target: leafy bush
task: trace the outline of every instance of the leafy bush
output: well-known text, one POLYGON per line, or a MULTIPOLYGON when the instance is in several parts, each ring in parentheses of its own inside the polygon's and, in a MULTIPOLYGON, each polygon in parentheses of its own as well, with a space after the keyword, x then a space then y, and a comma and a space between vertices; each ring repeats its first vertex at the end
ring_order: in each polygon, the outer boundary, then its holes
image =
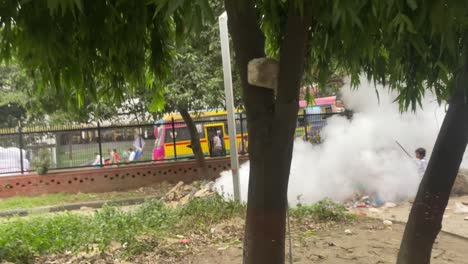
POLYGON ((42 175, 47 173, 51 165, 51 156, 50 152, 46 149, 43 148, 39 150, 37 155, 33 160, 33 165, 37 172, 37 173, 42 175))
POLYGON ((297 208, 291 210, 291 215, 301 220, 307 218, 311 218, 315 220, 322 221, 343 221, 352 219, 352 215, 348 213, 346 208, 341 204, 333 201, 329 199, 324 199, 314 204, 305 206, 300 204, 298 204, 297 208))
POLYGON ((186 221, 181 222, 179 227, 184 230, 193 229, 201 229, 206 231, 210 226, 221 221, 235 217, 245 217, 245 205, 242 204, 236 201, 230 200, 226 201, 225 199, 216 193, 214 196, 210 197, 195 199, 191 200, 185 205, 178 209, 176 213, 179 218, 186 219, 186 221))

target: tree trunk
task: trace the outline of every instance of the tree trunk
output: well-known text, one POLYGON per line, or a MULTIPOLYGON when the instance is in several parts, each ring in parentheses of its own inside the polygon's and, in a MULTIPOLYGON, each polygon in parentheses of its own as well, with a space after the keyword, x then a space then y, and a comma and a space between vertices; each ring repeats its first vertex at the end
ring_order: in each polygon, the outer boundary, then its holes
POLYGON ((247 81, 247 66, 249 61, 255 58, 265 57, 264 50, 265 39, 260 29, 253 2, 245 0, 225 0, 226 8, 228 15, 228 21, 236 55, 236 59, 240 72, 243 88, 243 97, 247 114, 250 168, 247 212, 244 243, 244 264, 284 264, 285 254, 285 230, 287 203, 287 190, 292 154, 294 135, 298 111, 298 102, 300 81, 302 77, 308 30, 311 19, 307 16, 303 17, 292 7, 289 13, 281 50, 280 68, 277 97, 275 98, 272 90, 250 85, 247 81))
POLYGON ((194 155, 198 165, 204 175, 204 179, 209 179, 208 170, 205 162, 205 158, 201 147, 199 135, 198 131, 194 122, 187 109, 179 109, 179 111, 183 119, 186 124, 190 134, 191 142, 190 146, 194 155))
POLYGON ((444 212, 448 202, 452 187, 456 178, 468 141, 468 109, 466 93, 466 86, 468 82, 468 67, 465 67, 462 72, 458 77, 456 81, 455 93, 450 101, 449 108, 439 133, 426 171, 421 183, 406 226, 398 257, 397 264, 425 264, 430 263, 432 247, 435 240, 440 230, 444 212))

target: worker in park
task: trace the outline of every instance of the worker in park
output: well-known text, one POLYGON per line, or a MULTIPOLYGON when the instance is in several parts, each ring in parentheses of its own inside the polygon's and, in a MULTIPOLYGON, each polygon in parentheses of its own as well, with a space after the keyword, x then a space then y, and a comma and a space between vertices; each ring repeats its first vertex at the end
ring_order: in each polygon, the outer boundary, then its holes
POLYGON ((426 150, 423 148, 419 148, 415 150, 416 160, 418 168, 418 173, 421 178, 423 177, 427 166, 426 154, 426 150))

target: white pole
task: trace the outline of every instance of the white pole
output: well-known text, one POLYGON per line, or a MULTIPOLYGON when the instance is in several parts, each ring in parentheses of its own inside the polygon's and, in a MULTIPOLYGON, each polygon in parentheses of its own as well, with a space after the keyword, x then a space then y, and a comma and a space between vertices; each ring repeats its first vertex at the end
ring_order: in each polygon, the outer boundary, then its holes
POLYGON ((224 81, 226 100, 227 115, 228 125, 228 129, 230 137, 230 148, 231 166, 233 178, 233 182, 234 196, 235 200, 240 201, 240 193, 239 170, 239 165, 237 145, 237 139, 234 110, 233 91, 232 85, 231 66, 229 43, 227 20, 228 19, 226 11, 219 18, 219 23, 221 44, 221 48, 223 65, 224 81))

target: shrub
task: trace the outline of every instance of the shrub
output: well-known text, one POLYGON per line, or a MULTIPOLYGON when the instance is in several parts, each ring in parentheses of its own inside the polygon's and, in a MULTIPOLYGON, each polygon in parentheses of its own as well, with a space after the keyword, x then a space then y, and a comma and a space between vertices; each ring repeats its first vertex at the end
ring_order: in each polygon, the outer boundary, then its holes
POLYGON ((300 204, 298 204, 297 208, 291 210, 291 215, 301 220, 305 218, 311 218, 315 220, 322 221, 343 221, 352 219, 352 215, 348 213, 346 208, 341 204, 333 201, 329 199, 324 199, 314 204, 305 206, 300 204))
POLYGON ((33 159, 33 165, 36 170, 38 174, 42 175, 47 174, 48 171, 51 165, 51 156, 50 152, 46 149, 42 148, 38 152, 37 156, 33 159))

